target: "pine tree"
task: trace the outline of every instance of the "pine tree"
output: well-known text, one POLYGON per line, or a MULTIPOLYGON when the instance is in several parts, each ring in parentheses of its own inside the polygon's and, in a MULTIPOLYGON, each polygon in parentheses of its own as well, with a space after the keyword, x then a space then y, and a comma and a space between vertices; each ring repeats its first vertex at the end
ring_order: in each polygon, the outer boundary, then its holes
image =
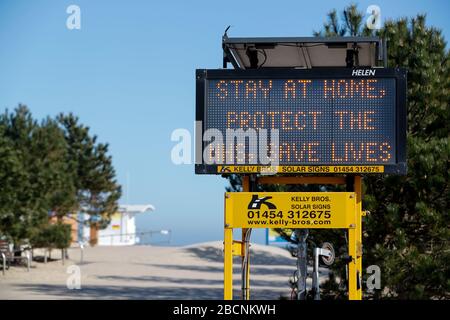
POLYGON ((121 188, 118 184, 115 178, 115 171, 112 163, 112 159, 108 152, 108 144, 97 143, 97 136, 91 136, 88 129, 90 128, 78 123, 79 119, 72 114, 65 115, 60 114, 57 119, 64 131, 65 138, 68 145, 68 150, 67 161, 75 175, 74 179, 78 206, 78 210, 87 213, 93 217, 98 217, 99 220, 90 219, 91 227, 96 228, 101 228, 106 227, 110 220, 110 216, 118 209, 117 202, 121 195, 121 188))
MULTIPOLYGON (((364 180, 364 206, 372 213, 365 219, 364 232, 364 265, 375 264, 381 266, 383 291, 375 291, 375 297, 393 297, 406 299, 449 298, 450 286, 449 222, 449 157, 450 153, 449 134, 449 103, 450 95, 449 52, 446 48, 446 43, 440 30, 426 26, 426 19, 423 14, 411 19, 404 18, 396 21, 388 20, 382 29, 375 33, 388 41, 388 66, 408 68, 407 116, 408 120, 407 145, 408 171, 407 176, 367 176, 364 180)), ((330 13, 322 33, 315 33, 325 36, 346 35, 373 35, 362 23, 363 13, 358 12, 356 5, 351 5, 344 10, 342 15, 344 23, 339 23, 335 9, 330 13)))
POLYGON ((5 146, 0 161, 1 165, 4 170, 1 180, 2 189, 7 192, 1 194, 1 208, 0 225, 3 233, 7 235, 18 245, 22 240, 30 238, 40 227, 48 222, 48 213, 59 203, 57 193, 66 186, 64 160, 62 156, 66 151, 66 146, 62 135, 55 123, 48 119, 40 125, 34 119, 26 106, 20 105, 13 113, 6 112, 0 117, 1 139, 5 146))
POLYGON ((61 115, 54 119, 48 117, 40 123, 34 120, 28 108, 22 104, 11 113, 7 111, 0 116, 0 236, 5 236, 12 240, 16 246, 26 240, 35 239, 45 240, 45 230, 54 230, 59 232, 59 228, 49 228, 49 216, 56 216, 60 222, 64 216, 82 210, 92 215, 97 215, 102 218, 94 226, 104 227, 109 221, 109 216, 117 210, 117 202, 120 196, 120 187, 117 183, 111 157, 108 153, 108 144, 96 143, 97 137, 90 135, 88 128, 78 123, 78 118, 72 115, 61 115))
POLYGON ((18 225, 21 218, 14 214, 20 194, 23 188, 23 184, 27 182, 27 174, 23 167, 24 167, 22 161, 20 161, 20 151, 15 148, 13 141, 7 134, 9 121, 9 115, 5 114, 0 117, 0 203, 0 235, 6 235, 13 239, 19 239, 23 233, 18 225))

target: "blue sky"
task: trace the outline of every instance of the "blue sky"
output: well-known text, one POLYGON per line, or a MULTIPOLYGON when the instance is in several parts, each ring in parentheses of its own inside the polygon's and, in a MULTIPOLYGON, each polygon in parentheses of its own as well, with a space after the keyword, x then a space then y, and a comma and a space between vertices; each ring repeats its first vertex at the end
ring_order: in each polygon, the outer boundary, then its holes
MULTIPOLYGON (((221 68, 221 37, 226 26, 232 25, 229 36, 311 36, 313 30, 320 30, 328 12, 333 8, 342 9, 350 1, 191 1, 57 0, 0 0, 0 111, 14 108, 19 103, 27 104, 36 117, 54 116, 60 112, 73 112, 98 135, 100 141, 109 143, 119 182, 124 185, 123 203, 128 192, 130 204, 151 203, 157 207, 156 212, 137 218, 142 230, 166 228, 173 230, 173 244, 183 244, 222 239, 223 194, 226 181, 218 176, 196 176, 192 165, 175 166, 170 160, 170 151, 174 144, 170 139, 171 132, 178 127, 193 130, 195 101, 194 73, 196 68, 221 68), (76 3, 81 9, 81 30, 67 30, 66 25, 66 7, 76 3), (129 177, 129 191, 125 189, 127 173, 129 177)), ((428 23, 443 30, 446 39, 450 38, 450 20, 447 16, 450 11, 450 1, 374 1, 358 1, 361 11, 373 4, 380 6, 383 19, 427 13, 428 23)), ((263 232, 255 232, 254 241, 263 242, 263 232)))

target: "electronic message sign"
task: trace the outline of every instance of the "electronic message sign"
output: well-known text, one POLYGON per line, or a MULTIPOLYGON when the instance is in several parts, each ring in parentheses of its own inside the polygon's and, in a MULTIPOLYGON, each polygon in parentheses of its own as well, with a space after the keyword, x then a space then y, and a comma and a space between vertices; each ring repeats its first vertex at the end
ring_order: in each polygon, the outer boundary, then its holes
POLYGON ((278 173, 383 173, 406 174, 406 147, 406 71, 402 69, 372 68, 364 69, 338 68, 318 68, 312 69, 197 70, 196 118, 197 122, 196 173, 216 174, 269 172, 278 173))

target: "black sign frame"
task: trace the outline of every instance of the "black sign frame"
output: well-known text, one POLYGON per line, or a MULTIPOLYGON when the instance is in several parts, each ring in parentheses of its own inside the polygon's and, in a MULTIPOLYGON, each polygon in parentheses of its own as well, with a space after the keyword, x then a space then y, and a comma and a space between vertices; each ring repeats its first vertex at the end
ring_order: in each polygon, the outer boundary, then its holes
MULTIPOLYGON (((407 75, 406 69, 400 68, 324 68, 302 69, 288 69, 263 68, 259 69, 196 69, 196 121, 201 123, 201 135, 206 127, 204 122, 205 116, 206 86, 208 80, 212 80, 241 79, 245 80, 262 79, 293 79, 338 78, 358 79, 371 78, 394 78, 396 82, 395 138, 396 144, 395 156, 396 162, 392 164, 383 165, 384 169, 384 173, 401 175, 405 175, 407 171, 406 160, 406 138, 407 124, 406 109, 407 75), (376 75, 370 75, 374 70, 376 75)), ((218 166, 239 166, 234 164, 207 164, 203 163, 203 151, 206 145, 203 141, 202 137, 196 136, 195 152, 196 156, 195 169, 195 174, 224 174, 218 171, 218 166)), ((353 163, 339 164, 316 165, 310 164, 293 164, 280 164, 280 166, 361 166, 361 164, 351 164, 353 163)), ((200 133, 196 131, 196 135, 200 133)))

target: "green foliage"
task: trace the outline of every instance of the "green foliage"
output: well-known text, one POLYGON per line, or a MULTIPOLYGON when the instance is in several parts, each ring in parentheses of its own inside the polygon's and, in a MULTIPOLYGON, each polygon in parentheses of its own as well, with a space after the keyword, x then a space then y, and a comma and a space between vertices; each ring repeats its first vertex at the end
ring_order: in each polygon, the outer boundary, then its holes
MULTIPOLYGON (((329 14, 323 30, 314 34, 328 37, 341 36, 378 35, 388 40, 388 67, 403 67, 408 69, 407 115, 408 119, 407 148, 408 175, 404 176, 364 176, 364 189, 363 207, 372 213, 363 219, 363 267, 378 265, 381 270, 381 280, 382 290, 376 290, 372 293, 365 292, 366 298, 429 299, 450 298, 450 260, 449 241, 450 237, 449 202, 449 161, 450 151, 449 134, 450 118, 449 105, 450 95, 449 52, 446 48, 446 43, 440 30, 426 26, 425 15, 420 15, 411 19, 404 18, 396 21, 388 20, 378 32, 366 29, 363 13, 358 11, 356 5, 349 5, 342 13, 340 18, 335 9, 329 14)), ((324 287, 323 293, 328 297, 343 298, 346 290, 344 286, 336 283, 336 278, 345 279, 344 265, 338 262, 333 267, 334 275, 324 287)), ((325 231, 310 233, 318 244, 322 238, 337 244, 338 252, 345 250, 345 244, 342 240, 342 236, 325 231)))
POLYGON ((60 223, 53 224, 47 225, 42 228, 34 235, 30 239, 30 244, 35 248, 63 249, 68 248, 71 242, 71 226, 66 224, 60 223))
POLYGON ((96 137, 90 135, 89 129, 78 123, 78 119, 72 115, 60 115, 55 119, 47 118, 39 123, 34 119, 26 106, 20 105, 12 112, 6 111, 0 115, 0 235, 6 236, 17 244, 37 234, 49 226, 49 213, 60 218, 72 213, 83 211, 97 214, 103 217, 103 226, 107 223, 110 215, 116 211, 121 189, 115 179, 115 173, 107 145, 96 142, 96 137))
MULTIPOLYGON (((374 292, 375 297, 414 299, 437 298, 448 298, 450 290, 449 276, 450 254, 448 250, 449 244, 449 158, 450 154, 449 133, 449 103, 450 95, 449 52, 440 30, 426 26, 424 14, 412 19, 403 18, 397 21, 387 21, 382 29, 375 34, 388 40, 388 66, 393 67, 404 67, 408 69, 408 138, 408 174, 404 176, 369 176, 364 179, 365 188, 364 205, 372 213, 365 219, 364 230, 364 265, 377 264, 381 269, 383 290, 374 292)), ((334 11, 325 25, 323 35, 330 36, 338 35, 334 30, 341 30, 340 35, 370 35, 369 31, 361 26, 360 19, 353 18, 350 25, 346 21, 343 27, 339 27, 334 11)), ((362 16, 356 9, 356 5, 352 5, 344 11, 362 16)))
POLYGON ((343 10, 340 18, 335 8, 328 13, 328 21, 324 25, 324 31, 317 31, 313 32, 315 36, 331 37, 340 36, 366 36, 371 35, 371 30, 369 30, 363 22, 364 12, 359 12, 356 4, 351 4, 343 10))
POLYGON ((112 162, 112 158, 108 154, 108 144, 97 143, 97 137, 89 135, 89 128, 78 123, 78 118, 72 114, 67 115, 59 114, 58 120, 64 130, 64 134, 69 151, 66 160, 74 173, 76 174, 75 184, 76 196, 79 209, 91 215, 98 215, 102 218, 98 223, 101 227, 105 227, 109 223, 111 214, 117 211, 117 202, 121 195, 121 188, 118 184, 115 178, 115 172, 112 162))
POLYGON ((60 158, 66 150, 63 137, 55 132, 55 123, 50 120, 46 120, 40 125, 33 119, 28 109, 24 106, 19 106, 14 113, 5 112, 0 118, 0 126, 2 135, 1 139, 3 146, 0 161, 2 170, 1 187, 0 232, 7 235, 15 242, 28 238, 35 228, 47 222, 47 215, 51 205, 58 205, 55 192, 64 185, 64 161, 60 158))

